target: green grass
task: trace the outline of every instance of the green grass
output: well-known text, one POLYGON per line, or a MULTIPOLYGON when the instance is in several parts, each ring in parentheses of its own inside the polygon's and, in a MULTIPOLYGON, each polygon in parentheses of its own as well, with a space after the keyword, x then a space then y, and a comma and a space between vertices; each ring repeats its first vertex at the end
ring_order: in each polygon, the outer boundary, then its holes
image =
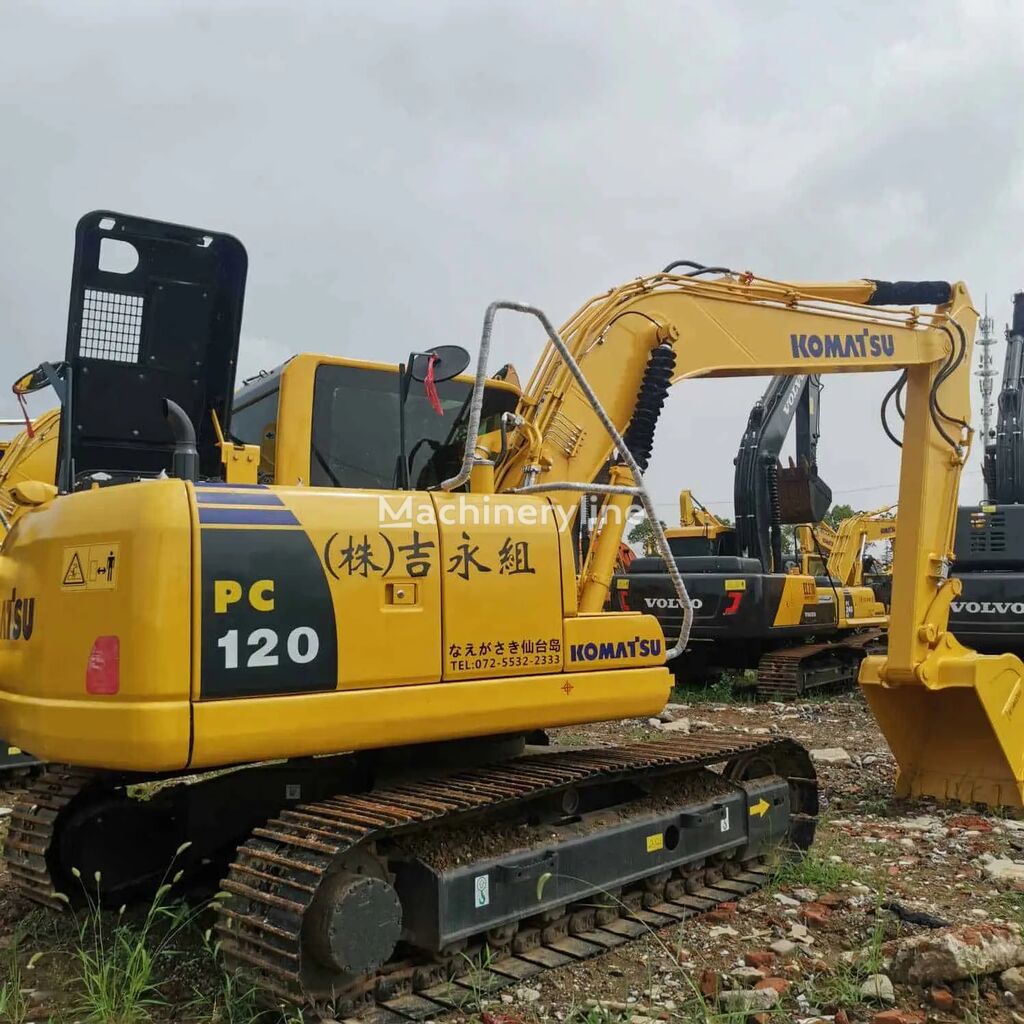
MULTIPOLYGON (((95 1024, 138 1024, 149 1019, 154 1008, 166 1003, 160 994, 159 985, 162 974, 181 953, 179 943, 202 910, 169 898, 173 887, 181 877, 181 872, 160 886, 141 919, 126 914, 125 906, 112 916, 100 906, 102 878, 98 871, 93 878, 95 889, 82 884, 87 906, 79 919, 78 931, 73 947, 73 957, 76 964, 79 999, 75 1012, 85 1021, 95 1024)), ((76 869, 74 874, 82 881, 76 869)))
POLYGON ((16 932, 9 947, 0 958, 0 964, 3 970, 3 979, 0 983, 0 1020, 14 1024, 22 1024, 26 1019, 28 1008, 26 999, 22 992, 24 985, 19 956, 19 936, 16 932))
POLYGON ((846 862, 836 863, 829 859, 829 849, 815 846, 802 855, 783 858, 775 866, 770 888, 810 888, 825 893, 836 889, 846 883, 862 880, 861 874, 846 862))
POLYGON ((752 703, 754 699, 754 682, 744 673, 724 672, 715 680, 705 683, 697 683, 686 685, 676 685, 672 692, 672 701, 694 705, 707 704, 723 704, 752 703))

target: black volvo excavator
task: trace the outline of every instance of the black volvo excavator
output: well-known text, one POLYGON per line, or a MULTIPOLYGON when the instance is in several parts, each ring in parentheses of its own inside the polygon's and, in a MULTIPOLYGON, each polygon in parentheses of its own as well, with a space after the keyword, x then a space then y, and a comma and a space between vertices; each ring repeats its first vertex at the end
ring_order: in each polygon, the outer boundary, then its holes
MULTIPOLYGON (((813 375, 775 376, 751 411, 735 462, 734 494, 735 528, 711 531, 683 529, 666 532, 695 609, 687 653, 674 666, 682 682, 699 681, 727 670, 757 669, 759 696, 777 699, 795 698, 809 690, 853 684, 863 654, 879 644, 886 611, 869 587, 845 587, 829 577, 803 575, 783 553, 782 525, 818 523, 831 504, 831 490, 818 474, 817 447, 820 434, 820 378, 813 375), (790 430, 796 428, 796 460, 784 468, 778 459, 790 430)), ((658 616, 667 637, 678 636, 682 616, 660 559, 638 558, 615 580, 613 592, 617 607, 648 612, 658 616)))
POLYGON ((958 509, 955 544, 956 558, 953 574, 962 581, 962 593, 951 603, 950 628, 966 644, 980 651, 1024 653, 1024 290, 1014 295, 1012 322, 1008 330, 1002 387, 998 399, 998 414, 994 438, 987 439, 984 461, 985 500, 978 505, 958 509))

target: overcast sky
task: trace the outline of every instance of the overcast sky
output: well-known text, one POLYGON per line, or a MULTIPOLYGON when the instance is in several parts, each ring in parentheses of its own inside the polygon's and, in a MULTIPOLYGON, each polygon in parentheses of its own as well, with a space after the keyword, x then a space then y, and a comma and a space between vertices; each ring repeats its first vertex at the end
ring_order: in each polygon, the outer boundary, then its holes
MULTIPOLYGON (((594 293, 684 257, 781 278, 963 278, 980 306, 986 294, 1001 335, 1013 291, 1024 286, 1020 239, 1024 189, 1024 3, 879 3, 579 2, 178 3, 0 1, 0 310, 5 377, 63 351, 74 224, 83 211, 102 207, 231 232, 244 241, 250 258, 241 358, 246 373, 305 349, 398 361, 411 348, 454 341, 475 350, 485 304, 498 296, 536 302, 559 323, 594 293)), ((650 477, 665 518, 674 522, 677 490, 687 485, 718 511, 731 515, 732 459, 751 404, 764 380, 693 382, 676 387, 661 423, 650 477)), ((819 463, 838 500, 868 508, 895 499, 898 455, 878 426, 877 408, 889 375, 828 377, 819 463)), ((525 379, 542 346, 535 332, 504 322, 496 334, 494 366, 511 359, 525 379)), ((978 464, 974 458, 961 497, 980 496, 978 464)), ((16 411, 4 385, 0 415, 16 411)))

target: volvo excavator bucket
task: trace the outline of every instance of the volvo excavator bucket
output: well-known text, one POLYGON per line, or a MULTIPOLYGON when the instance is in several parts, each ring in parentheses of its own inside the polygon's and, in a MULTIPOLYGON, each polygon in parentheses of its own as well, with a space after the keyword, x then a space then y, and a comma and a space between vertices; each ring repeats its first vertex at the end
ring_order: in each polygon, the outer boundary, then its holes
POLYGON ((779 467, 778 472, 778 481, 780 521, 785 524, 817 523, 823 519, 831 505, 832 493, 829 487, 818 475, 816 469, 808 467, 804 464, 796 465, 792 464, 788 467, 779 467))
POLYGON ((901 797, 926 797, 993 806, 1024 807, 1024 708, 1020 662, 1012 655, 984 658, 962 647, 949 633, 944 640, 948 655, 936 659, 925 680, 902 685, 886 685, 883 681, 885 658, 871 656, 862 663, 860 679, 864 694, 898 764, 897 795, 901 797))

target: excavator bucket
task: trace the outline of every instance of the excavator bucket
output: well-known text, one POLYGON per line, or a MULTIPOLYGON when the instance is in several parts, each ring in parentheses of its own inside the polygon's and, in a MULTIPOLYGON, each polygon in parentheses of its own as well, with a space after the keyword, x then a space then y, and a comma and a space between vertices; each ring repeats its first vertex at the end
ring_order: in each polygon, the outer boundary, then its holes
POLYGON ((885 685, 880 677, 885 658, 869 657, 862 664, 860 679, 864 694, 898 764, 897 795, 901 797, 925 797, 995 806, 1024 808, 1024 715, 1015 713, 1023 691, 1018 662, 1011 656, 984 659, 956 644, 964 656, 946 661, 950 678, 944 678, 941 662, 937 680, 893 686, 885 685))
POLYGON ((796 466, 792 465, 788 467, 779 467, 778 474, 779 502, 781 522, 786 524, 816 523, 822 520, 831 506, 832 494, 831 489, 818 475, 815 469, 808 469, 805 465, 796 466))

